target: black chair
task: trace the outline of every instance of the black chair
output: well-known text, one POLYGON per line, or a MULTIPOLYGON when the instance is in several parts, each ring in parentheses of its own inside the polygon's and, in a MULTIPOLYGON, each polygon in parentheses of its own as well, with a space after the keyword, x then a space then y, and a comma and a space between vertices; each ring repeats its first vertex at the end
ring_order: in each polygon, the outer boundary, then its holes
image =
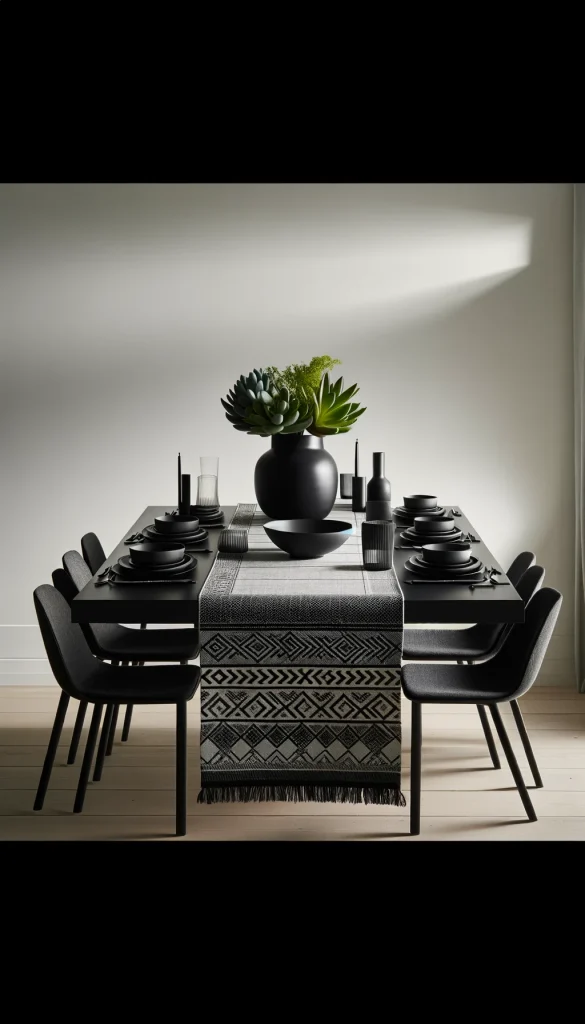
POLYGON ((186 835, 187 789, 187 703, 196 693, 200 674, 197 666, 138 666, 116 667, 98 661, 92 654, 80 625, 71 622, 70 606, 53 586, 43 584, 34 591, 34 603, 47 655, 56 680, 63 691, 51 735, 34 805, 35 810, 42 809, 70 697, 93 704, 94 708, 73 809, 75 814, 82 811, 103 708, 114 700, 118 704, 176 704, 177 714, 176 743, 176 835, 186 835))
MULTIPOLYGON (((138 667, 149 661, 162 662, 179 662, 184 665, 199 654, 199 632, 197 628, 139 630, 112 623, 96 623, 82 627, 91 650, 96 657, 111 661, 116 664, 132 662, 138 667)), ((100 781, 103 764, 103 757, 111 754, 116 730, 119 706, 107 708, 93 780, 100 781), (109 735, 104 731, 109 728, 109 735)), ((91 571, 79 553, 73 550, 63 555, 63 565, 78 594, 92 578, 91 571)), ((123 743, 128 740, 133 707, 129 705, 126 711, 122 734, 123 743)), ((77 717, 85 715, 85 711, 80 707, 77 717)), ((61 590, 59 581, 54 578, 55 585, 61 590)), ((82 716, 79 732, 83 723, 82 716)))
MULTIPOLYGON (((456 661, 460 663, 476 664, 494 657, 501 648, 511 629, 510 624, 477 624, 468 628, 457 630, 433 629, 425 630, 405 629, 402 657, 404 661, 456 661)), ((527 550, 517 556, 508 569, 507 576, 523 598, 525 606, 544 580, 544 570, 539 567, 537 573, 532 573, 536 556, 527 550), (525 581, 521 590, 520 583, 529 574, 525 581)), ((485 709, 479 704, 477 708, 494 768, 500 769, 500 762, 485 709)))
POLYGON ((84 535, 81 540, 81 547, 84 560, 90 569, 92 575, 95 575, 106 560, 106 556, 103 548, 95 533, 90 532, 84 535))
MULTIPOLYGON (((444 704, 481 704, 489 707, 497 732, 529 820, 538 820, 519 768, 498 707, 499 703, 511 701, 513 710, 519 697, 528 691, 536 679, 557 620, 562 601, 561 593, 551 588, 542 588, 527 604, 524 623, 513 626, 498 654, 493 658, 478 665, 406 664, 402 671, 403 692, 412 703, 411 771, 411 834, 420 834, 421 755, 422 751, 422 720, 421 709, 423 703, 444 704)), ((520 734, 536 781, 536 764, 527 735, 520 734)))

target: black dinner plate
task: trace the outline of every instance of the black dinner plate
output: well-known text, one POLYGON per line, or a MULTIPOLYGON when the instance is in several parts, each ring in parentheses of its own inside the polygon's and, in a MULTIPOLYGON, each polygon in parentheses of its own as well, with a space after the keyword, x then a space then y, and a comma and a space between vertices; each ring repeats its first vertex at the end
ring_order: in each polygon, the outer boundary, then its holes
POLYGON ((148 566, 136 567, 128 555, 121 555, 117 564, 113 567, 113 571, 128 577, 147 579, 171 577, 176 575, 180 575, 192 570, 197 565, 197 559, 187 553, 179 563, 174 565, 150 567, 148 566))
POLYGON ((455 527, 452 532, 446 533, 420 533, 413 528, 409 528, 401 534, 401 539, 407 542, 421 546, 427 543, 436 543, 456 541, 460 539, 462 535, 462 531, 455 527))
POLYGON ((482 566, 481 560, 473 556, 466 563, 446 565, 440 565, 427 562, 421 555, 417 554, 410 557, 410 563, 419 567, 425 571, 434 570, 442 571, 447 568, 449 574, 460 575, 465 575, 466 573, 479 571, 482 566))
MULTIPOLYGON (((203 542, 208 538, 207 530, 201 528, 190 534, 181 534, 176 537, 177 542, 185 545, 203 542)), ((148 526, 143 529, 142 533, 151 540, 159 540, 163 539, 163 535, 156 530, 153 526, 148 526)))
POLYGON ((462 573, 454 573, 451 567, 434 566, 433 568, 424 568, 419 565, 409 558, 405 564, 406 569, 417 576, 432 579, 451 579, 455 580, 459 579, 463 582, 474 582, 483 579, 485 571, 481 562, 476 560, 477 564, 473 570, 468 568, 466 572, 462 573))
POLYGON ((433 509, 426 509, 422 510, 408 509, 402 506, 393 509, 393 514, 405 519, 413 520, 415 517, 422 516, 429 516, 434 517, 443 516, 445 513, 445 507, 437 506, 433 509))

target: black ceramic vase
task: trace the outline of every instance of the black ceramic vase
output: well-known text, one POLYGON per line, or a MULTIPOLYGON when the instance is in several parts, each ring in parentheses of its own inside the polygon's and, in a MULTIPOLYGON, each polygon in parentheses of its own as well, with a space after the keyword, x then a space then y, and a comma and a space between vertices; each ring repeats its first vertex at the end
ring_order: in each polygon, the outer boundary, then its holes
POLYGON ((263 512, 272 519, 293 519, 302 518, 323 519, 329 514, 335 502, 338 484, 338 473, 335 461, 324 448, 322 439, 309 434, 274 435, 271 440, 271 448, 261 456, 256 465, 254 479, 255 490, 258 503, 263 512))

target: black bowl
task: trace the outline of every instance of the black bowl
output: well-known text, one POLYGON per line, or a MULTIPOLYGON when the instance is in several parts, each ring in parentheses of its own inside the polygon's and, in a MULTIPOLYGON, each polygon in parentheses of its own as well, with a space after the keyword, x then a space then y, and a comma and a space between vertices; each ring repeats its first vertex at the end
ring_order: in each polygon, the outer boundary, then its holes
POLYGON ((432 510, 436 508, 438 503, 436 496, 424 495, 412 495, 403 497, 404 508, 411 510, 418 510, 422 512, 426 509, 432 510))
POLYGON ((157 531, 163 534, 172 535, 195 532, 199 525, 199 520, 193 516, 189 515, 175 514, 177 515, 163 515, 155 517, 155 527, 157 531))
POLYGON ((321 557, 341 546, 353 532, 353 526, 347 522, 332 520, 297 519, 295 520, 278 520, 267 523, 264 527, 267 534, 274 544, 286 552, 293 558, 305 559, 321 557))
POLYGON ((148 565, 153 566, 170 565, 178 563, 185 557, 185 546, 173 541, 147 541, 128 546, 132 562, 138 566, 148 565))
POLYGON ((418 516, 414 518, 414 529, 418 532, 424 534, 432 534, 449 533, 455 526, 454 519, 447 517, 418 516))
POLYGON ((471 544, 464 542, 447 542, 441 543, 423 544, 421 553, 425 561, 437 566, 465 564, 471 557, 471 544))

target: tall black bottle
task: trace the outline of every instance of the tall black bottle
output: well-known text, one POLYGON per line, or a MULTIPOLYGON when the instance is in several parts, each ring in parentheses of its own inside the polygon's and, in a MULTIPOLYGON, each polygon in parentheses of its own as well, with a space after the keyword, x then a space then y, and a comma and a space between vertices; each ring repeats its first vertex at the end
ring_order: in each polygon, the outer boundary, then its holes
POLYGON ((385 452, 373 452, 373 475, 367 485, 366 498, 366 520, 391 520, 391 484, 385 476, 385 452))

